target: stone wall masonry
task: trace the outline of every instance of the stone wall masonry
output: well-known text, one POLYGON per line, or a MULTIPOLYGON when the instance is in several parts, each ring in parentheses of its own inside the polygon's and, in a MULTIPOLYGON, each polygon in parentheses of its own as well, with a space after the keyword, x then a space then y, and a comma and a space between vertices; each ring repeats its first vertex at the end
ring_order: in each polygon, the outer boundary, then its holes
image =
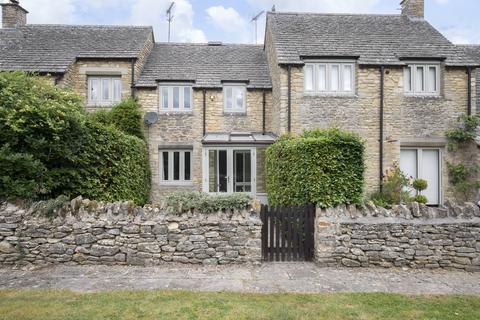
POLYGON ((315 224, 315 258, 317 263, 324 266, 363 267, 404 267, 418 269, 451 269, 480 272, 480 207, 472 203, 467 203, 462 206, 447 202, 444 206, 433 208, 415 203, 408 206, 401 205, 388 210, 369 204, 364 208, 360 209, 355 206, 343 206, 333 209, 318 209, 315 224))
POLYGON ((136 265, 145 266, 173 262, 191 264, 215 265, 222 264, 259 263, 261 259, 261 221, 258 215, 250 211, 203 214, 198 212, 180 215, 169 214, 155 206, 135 207, 127 202, 106 204, 87 200, 75 199, 63 212, 62 218, 49 219, 36 216, 29 210, 5 203, 0 205, 0 265, 37 265, 64 264, 76 265, 89 264, 116 265, 136 265))

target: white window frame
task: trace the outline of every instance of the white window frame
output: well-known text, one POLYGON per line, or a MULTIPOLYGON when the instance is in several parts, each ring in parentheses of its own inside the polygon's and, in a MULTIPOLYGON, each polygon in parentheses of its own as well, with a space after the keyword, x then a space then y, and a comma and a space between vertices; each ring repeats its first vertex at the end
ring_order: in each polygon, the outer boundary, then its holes
POLYGON ((107 76, 96 75, 94 76, 87 76, 87 84, 88 82, 87 88, 88 92, 87 93, 87 101, 89 106, 111 106, 114 104, 121 102, 122 98, 122 76, 115 76, 111 75, 107 76), (97 99, 92 99, 92 88, 93 90, 92 82, 96 79, 99 83, 98 88, 97 99), (103 99, 104 80, 109 80, 109 99, 103 99), (120 84, 120 93, 119 97, 115 97, 115 83, 117 80, 120 84))
POLYGON ((304 90, 305 94, 312 95, 349 96, 355 95, 356 89, 356 62, 352 60, 320 60, 318 61, 309 61, 305 63, 304 70, 304 90), (332 90, 331 85, 332 75, 331 71, 333 66, 339 66, 339 85, 338 90, 332 90), (306 67, 311 67, 313 67, 313 90, 307 90, 306 85, 306 67), (325 81, 325 90, 320 90, 318 82, 319 70, 321 66, 324 66, 326 74, 325 81), (351 67, 351 77, 350 81, 351 85, 351 90, 344 90, 345 78, 345 74, 344 70, 346 66, 351 67))
POLYGON ((224 85, 223 88, 224 111, 226 113, 246 113, 247 101, 247 92, 246 85, 242 84, 231 84, 227 85, 224 85), (235 91, 237 91, 240 90, 243 92, 243 98, 244 96, 242 107, 238 109, 235 99, 235 91), (228 108, 227 103, 227 92, 228 88, 232 90, 232 108, 228 108))
POLYGON ((438 191, 439 203, 437 204, 433 203, 429 203, 429 205, 440 205, 443 201, 443 192, 442 183, 443 185, 442 177, 443 167, 442 162, 443 156, 443 152, 442 148, 434 147, 401 147, 400 153, 405 150, 416 151, 416 177, 412 177, 417 180, 419 177, 423 177, 423 174, 420 163, 421 165, 423 158, 423 150, 433 150, 438 151, 439 160, 438 167, 438 191))
POLYGON ((177 186, 188 185, 192 185, 193 169, 193 149, 160 149, 159 151, 160 185, 173 185, 177 186), (174 153, 178 152, 180 157, 179 170, 179 180, 174 180, 174 153), (190 179, 186 180, 185 177, 185 153, 190 153, 190 179), (164 178, 164 170, 163 154, 168 152, 168 178, 166 181, 164 178))
POLYGON ((193 112, 193 89, 191 85, 179 84, 169 84, 167 85, 161 85, 158 87, 159 103, 158 110, 159 108, 159 113, 176 112, 193 112), (174 108, 173 103, 173 94, 174 88, 179 88, 179 108, 174 108), (188 108, 185 107, 185 88, 188 88, 190 93, 190 107, 188 108), (168 91, 167 99, 168 103, 167 108, 163 105, 164 91, 163 89, 167 89, 168 91))
POLYGON ((441 69, 439 63, 409 63, 404 69, 404 91, 405 95, 410 96, 440 96, 441 88, 441 82, 440 84, 441 76, 441 69), (436 91, 430 91, 427 89, 431 86, 428 81, 428 75, 430 68, 436 68, 436 91), (423 68, 423 91, 417 90, 417 68, 423 68), (410 80, 411 84, 408 83, 407 76, 410 72, 410 80), (410 84, 411 86, 411 90, 409 90, 410 84))

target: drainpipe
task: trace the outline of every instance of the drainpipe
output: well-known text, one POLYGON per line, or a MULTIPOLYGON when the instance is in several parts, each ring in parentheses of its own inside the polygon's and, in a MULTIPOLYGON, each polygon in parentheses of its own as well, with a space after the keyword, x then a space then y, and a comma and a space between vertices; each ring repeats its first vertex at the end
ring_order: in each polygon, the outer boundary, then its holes
POLYGON ((472 69, 471 67, 467 67, 467 71, 468 81, 467 80, 468 85, 467 94, 468 98, 467 107, 467 112, 468 116, 471 116, 472 112, 472 87, 471 89, 472 81, 472 69))
POLYGON ((379 158, 379 162, 380 168, 379 170, 380 188, 381 193, 383 190, 383 174, 384 170, 383 166, 384 150, 384 77, 385 67, 381 65, 380 70, 380 123, 379 158))
POLYGON ((287 129, 289 134, 291 131, 291 65, 288 65, 287 70, 288 68, 288 101, 287 106, 288 120, 288 124, 287 129))
POLYGON ((134 98, 136 94, 135 89, 135 59, 132 59, 131 62, 131 97, 134 98))
POLYGON ((206 89, 203 89, 203 136, 207 135, 206 134, 206 89))
POLYGON ((266 93, 264 89, 263 93, 263 97, 262 106, 263 107, 262 112, 262 130, 264 136, 266 132, 266 93))

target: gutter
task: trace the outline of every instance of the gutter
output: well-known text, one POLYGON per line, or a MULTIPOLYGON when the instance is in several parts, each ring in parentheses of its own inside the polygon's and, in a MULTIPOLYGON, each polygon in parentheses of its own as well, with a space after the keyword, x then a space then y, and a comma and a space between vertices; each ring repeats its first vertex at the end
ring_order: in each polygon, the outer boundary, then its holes
POLYGON ((380 129, 379 152, 379 174, 380 188, 380 192, 384 191, 383 190, 383 177, 384 167, 383 163, 384 155, 384 80, 385 66, 381 65, 380 68, 380 106, 379 123, 380 129))
POLYGON ((467 76, 468 80, 467 81, 468 85, 467 92, 467 100, 468 98, 467 105, 467 115, 470 116, 472 115, 472 69, 471 67, 467 67, 467 76))

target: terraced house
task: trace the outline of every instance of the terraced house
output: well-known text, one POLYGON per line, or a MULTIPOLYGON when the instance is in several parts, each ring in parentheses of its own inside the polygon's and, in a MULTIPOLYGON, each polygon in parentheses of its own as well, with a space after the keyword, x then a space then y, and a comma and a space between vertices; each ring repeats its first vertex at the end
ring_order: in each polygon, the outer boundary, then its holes
POLYGON ((427 179, 429 184, 426 194, 432 206, 451 196, 446 165, 454 157, 479 158, 478 149, 464 155, 448 153, 445 131, 454 127, 460 115, 477 113, 476 69, 480 59, 467 48, 453 45, 424 19, 424 0, 403 0, 401 15, 372 15, 269 12, 267 16, 265 44, 260 46, 212 42, 207 44, 155 43, 152 28, 145 27, 26 25, 27 12, 16 0, 3 5, 3 27, 0 32, 0 70, 21 70, 38 73, 60 85, 72 88, 84 98, 86 108, 93 111, 106 108, 131 95, 137 97, 149 118, 159 118, 146 126, 152 171, 152 200, 159 200, 172 191, 194 189, 214 193, 249 192, 261 200, 266 200, 265 165, 265 149, 284 133, 298 134, 307 129, 335 126, 359 133, 365 139, 367 151, 366 192, 379 188, 384 171, 398 161, 403 171, 412 176, 427 179))

